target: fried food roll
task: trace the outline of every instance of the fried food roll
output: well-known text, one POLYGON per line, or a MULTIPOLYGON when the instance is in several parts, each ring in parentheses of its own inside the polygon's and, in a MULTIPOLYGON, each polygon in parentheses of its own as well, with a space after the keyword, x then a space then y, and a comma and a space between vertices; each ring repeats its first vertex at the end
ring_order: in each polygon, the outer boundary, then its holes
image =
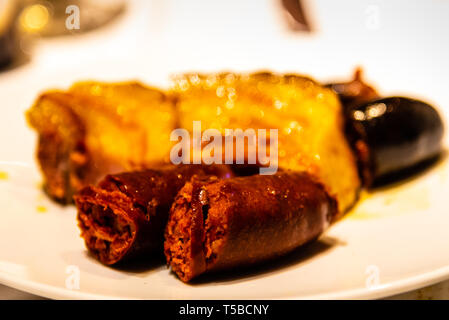
POLYGON ((109 265, 132 258, 141 257, 158 249, 162 249, 164 231, 170 207, 177 193, 190 178, 195 175, 204 177, 212 175, 217 178, 228 178, 231 174, 230 169, 226 166, 179 165, 181 166, 167 166, 158 170, 148 170, 108 175, 96 186, 88 186, 84 188, 74 197, 78 212, 78 223, 87 248, 103 263, 109 265))
POLYGON ((70 203, 74 193, 86 185, 96 183, 106 174, 139 169, 168 161, 169 151, 171 147, 169 138, 171 130, 176 126, 172 100, 160 90, 144 86, 136 82, 112 84, 92 82, 80 82, 67 91, 49 91, 42 94, 27 113, 28 123, 38 132, 37 158, 43 174, 46 192, 54 199, 63 203, 70 203))
POLYGON ((225 135, 226 129, 240 129, 244 130, 252 128, 278 129, 278 168, 300 172, 305 171, 315 176, 329 188, 329 192, 337 198, 341 216, 356 202, 361 184, 359 178, 356 159, 344 134, 344 115, 339 98, 333 90, 324 87, 312 79, 298 75, 261 72, 249 74, 223 73, 207 74, 187 74, 174 77, 174 84, 170 93, 177 97, 177 110, 181 127, 190 130, 194 120, 201 120, 202 131, 213 127, 225 135))
POLYGON ((170 140, 172 130, 183 127, 192 133, 193 121, 201 120, 202 130, 216 129, 224 135, 227 129, 255 129, 279 130, 276 167, 300 172, 305 171, 319 178, 337 198, 341 215, 356 202, 360 184, 356 160, 345 138, 342 108, 335 92, 306 77, 297 75, 265 73, 244 74, 226 73, 210 74, 187 74, 175 78, 173 88, 167 93, 135 83, 124 83, 112 84, 93 82, 81 82, 66 91, 50 91, 43 94, 28 113, 29 124, 39 133, 38 158, 43 173, 48 194, 61 202, 71 202, 73 193, 88 184, 94 184, 106 174, 151 167, 160 162, 168 162, 173 144, 170 140))
POLYGON ((325 190, 323 186, 307 173, 282 172, 274 175, 259 175, 233 178, 225 180, 207 180, 193 179, 180 190, 171 209, 165 233, 164 251, 169 265, 182 281, 186 282, 203 273, 207 272, 253 264, 280 256, 318 237, 337 216, 337 203, 325 190))

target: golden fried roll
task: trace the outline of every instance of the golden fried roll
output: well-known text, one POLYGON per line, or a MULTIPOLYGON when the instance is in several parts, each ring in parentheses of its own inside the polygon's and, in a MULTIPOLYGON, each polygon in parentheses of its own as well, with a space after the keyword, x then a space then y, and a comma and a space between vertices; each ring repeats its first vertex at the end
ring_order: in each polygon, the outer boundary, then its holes
POLYGON ((71 202, 73 193, 89 183, 95 183, 106 174, 145 167, 156 163, 167 162, 170 148, 170 133, 175 125, 175 119, 172 101, 161 91, 143 86, 137 83, 108 84, 89 82, 77 83, 68 91, 50 91, 41 95, 27 114, 28 122, 38 133, 37 158, 43 173, 47 192, 53 199, 66 203, 71 202))
POLYGON ((250 265, 283 255, 318 237, 337 216, 337 202, 327 194, 324 187, 307 173, 284 172, 273 175, 259 175, 233 178, 225 180, 214 180, 204 181, 194 178, 180 190, 171 209, 165 233, 164 249, 168 264, 181 280, 186 282, 197 276, 206 272, 250 265))
POLYGON ((177 110, 181 126, 191 131, 193 120, 201 120, 202 130, 212 128, 220 130, 223 135, 226 128, 233 129, 240 128, 244 130, 251 128, 278 129, 278 167, 300 172, 304 171, 318 177, 332 195, 338 199, 340 213, 343 213, 355 203, 360 185, 356 161, 344 134, 344 117, 338 97, 331 89, 325 88, 309 78, 295 75, 278 75, 270 73, 240 74, 224 73, 222 74, 188 74, 175 77, 172 92, 177 98, 177 110))
POLYGON ((148 170, 108 175, 96 186, 87 186, 74 196, 78 212, 78 223, 87 248, 103 263, 109 265, 132 258, 141 257, 162 248, 164 231, 170 207, 177 193, 187 181, 195 175, 203 177, 212 175, 216 178, 227 178, 232 174, 227 166, 179 165, 181 166, 170 166, 157 170, 148 170))
POLYGON ((224 134, 224 129, 278 129, 278 167, 298 171, 306 171, 319 178, 339 201, 340 213, 344 212, 355 202, 360 185, 355 160, 344 135, 341 107, 337 96, 332 90, 324 88, 311 79, 294 75, 277 75, 269 73, 243 74, 224 73, 207 75, 190 74, 176 78, 174 87, 168 96, 159 90, 145 87, 137 83, 110 84, 87 82, 75 84, 68 92, 48 92, 42 95, 28 113, 28 121, 39 133, 38 157, 44 176, 48 193, 54 198, 69 203, 74 192, 89 183, 94 183, 105 174, 151 166, 158 162, 167 162, 174 142, 170 142, 170 132, 177 127, 192 130, 193 121, 201 121, 202 130, 213 128, 224 134))

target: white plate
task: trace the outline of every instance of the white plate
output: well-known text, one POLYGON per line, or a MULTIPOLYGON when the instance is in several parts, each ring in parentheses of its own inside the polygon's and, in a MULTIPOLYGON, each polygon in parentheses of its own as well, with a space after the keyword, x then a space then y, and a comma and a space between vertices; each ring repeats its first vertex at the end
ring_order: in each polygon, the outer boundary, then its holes
POLYGON ((35 167, 16 163, 0 163, 0 172, 9 176, 0 182, 0 204, 3 209, 0 215, 0 241, 2 245, 0 265, 0 282, 31 293, 52 298, 68 298, 209 299, 323 298, 376 298, 403 292, 449 278, 449 253, 447 249, 449 241, 449 219, 446 207, 449 182, 449 170, 447 161, 440 164, 419 178, 388 190, 372 194, 363 200, 357 208, 328 232, 317 242, 275 263, 230 275, 210 276, 192 285, 183 284, 160 263, 146 271, 138 265, 126 270, 117 270, 103 266, 87 254, 77 228, 74 207, 63 208, 49 201, 38 187, 40 179, 35 167))
POLYGON ((0 283, 49 298, 175 298, 179 299, 380 298, 449 279, 449 215, 447 203, 449 168, 448 161, 441 162, 423 175, 393 187, 369 195, 344 219, 329 230, 319 241, 276 263, 237 274, 211 277, 204 281, 190 285, 183 284, 161 264, 145 271, 140 268, 117 270, 103 266, 87 254, 77 228, 74 207, 61 207, 49 201, 40 189, 41 178, 34 160, 35 134, 26 128, 23 112, 29 107, 39 91, 49 87, 65 87, 75 80, 87 78, 114 80, 137 78, 153 84, 166 84, 168 76, 172 71, 187 70, 255 69, 264 68, 309 73, 323 80, 346 76, 355 65, 362 64, 383 93, 401 93, 421 97, 440 107, 443 114, 449 115, 447 89, 449 81, 449 47, 447 39, 449 5, 445 2, 418 2, 376 2, 380 21, 376 28, 366 20, 374 10, 370 2, 352 1, 345 7, 333 5, 334 1, 317 1, 312 8, 321 27, 315 36, 287 34, 279 25, 276 16, 272 16, 273 1, 258 1, 242 7, 240 1, 217 2, 205 8, 190 1, 190 6, 159 5, 155 2, 139 2, 139 6, 151 7, 146 11, 135 4, 117 25, 74 39, 62 39, 43 42, 34 52, 32 62, 18 69, 0 75, 0 187, 0 283), (216 13, 204 22, 205 13, 198 8, 216 13), (250 23, 244 23, 245 11, 253 15, 250 23), (152 12, 153 22, 143 18, 144 12, 152 12), (236 15, 238 19, 231 23, 227 18, 236 15), (257 2, 259 10, 250 10, 257 2), (399 24, 398 13, 402 14, 399 24))

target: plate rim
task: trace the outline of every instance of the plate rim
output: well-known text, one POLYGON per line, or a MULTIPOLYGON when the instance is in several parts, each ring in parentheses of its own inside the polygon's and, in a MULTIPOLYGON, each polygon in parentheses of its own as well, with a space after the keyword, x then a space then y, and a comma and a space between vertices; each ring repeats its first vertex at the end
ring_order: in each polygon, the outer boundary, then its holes
MULTIPOLYGON (((399 294, 426 287, 449 279, 449 265, 438 269, 413 276, 407 277, 377 286, 373 288, 360 288, 336 291, 324 293, 301 296, 296 295, 265 298, 271 300, 349 300, 378 299, 390 297, 399 294)), ((45 298, 54 299, 70 300, 74 299, 85 300, 156 300, 164 298, 150 298, 146 299, 132 297, 109 295, 98 294, 69 289, 22 278, 5 272, 0 272, 0 283, 9 287, 45 298)), ((191 300, 207 300, 207 298, 195 298, 191 300)), ((218 298, 215 300, 222 300, 233 299, 231 298, 218 298)), ((167 300, 178 300, 175 298, 169 299, 165 298, 167 300)), ((247 300, 251 300, 255 298, 248 297, 247 300)), ((264 300, 262 298, 254 300, 264 300)))

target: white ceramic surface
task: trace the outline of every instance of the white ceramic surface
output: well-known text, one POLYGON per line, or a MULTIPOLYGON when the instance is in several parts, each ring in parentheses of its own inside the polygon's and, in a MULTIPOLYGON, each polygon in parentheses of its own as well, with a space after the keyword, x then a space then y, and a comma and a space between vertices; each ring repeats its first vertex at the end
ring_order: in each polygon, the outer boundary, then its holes
POLYGON ((321 80, 347 77, 355 65, 363 65, 368 75, 384 94, 401 93, 423 98, 438 106, 444 115, 449 115, 447 88, 449 81, 449 46, 447 39, 449 3, 441 1, 412 2, 350 1, 344 6, 337 6, 335 1, 319 1, 309 4, 319 27, 315 35, 289 34, 280 24, 272 1, 226 1, 221 1, 200 5, 195 1, 178 2, 176 6, 172 2, 134 1, 124 17, 109 27, 83 36, 42 41, 34 48, 31 61, 17 69, 0 73, 0 254, 0 283, 35 294, 52 298, 197 298, 201 299, 340 298, 379 298, 429 285, 449 278, 449 211, 448 207, 449 173, 448 161, 443 161, 419 177, 364 197, 354 211, 333 227, 316 243, 274 264, 235 275, 210 277, 205 281, 189 285, 183 284, 162 265, 143 271, 137 267, 127 270, 115 270, 103 266, 87 255, 76 225, 74 207, 64 208, 49 201, 40 189, 41 178, 34 159, 35 135, 26 125, 23 114, 41 90, 50 87, 66 87, 75 80, 90 78, 104 80, 140 79, 151 84, 166 85, 170 73, 187 70, 215 71, 224 69, 239 70, 269 69, 307 73, 321 80), (372 5, 377 6, 379 22, 374 28, 371 23, 372 5), (79 290, 73 280, 79 270, 79 290))

